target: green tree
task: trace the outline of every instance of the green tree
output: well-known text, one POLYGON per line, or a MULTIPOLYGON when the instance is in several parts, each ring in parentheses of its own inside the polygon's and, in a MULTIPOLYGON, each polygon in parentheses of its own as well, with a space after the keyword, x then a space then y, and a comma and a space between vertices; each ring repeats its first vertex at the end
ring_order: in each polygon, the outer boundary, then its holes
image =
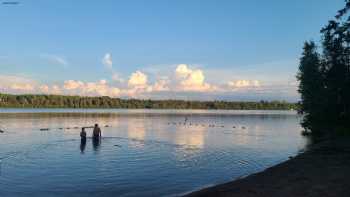
POLYGON ((308 131, 319 131, 318 126, 322 121, 323 114, 322 111, 324 103, 323 98, 323 82, 324 80, 322 74, 320 60, 319 55, 317 52, 316 46, 314 42, 305 42, 304 44, 302 57, 300 59, 299 72, 297 75, 297 79, 300 81, 298 91, 301 95, 301 102, 300 111, 304 114, 302 122, 302 126, 308 131))
POLYGON ((330 20, 326 26, 321 30, 322 36, 322 54, 318 55, 314 42, 309 42, 305 43, 303 53, 300 62, 299 72, 296 78, 300 81, 299 90, 301 94, 301 105, 300 112, 304 114, 302 125, 306 130, 310 130, 314 133, 324 133, 324 131, 332 132, 339 130, 350 130, 350 17, 348 13, 350 6, 350 0, 346 0, 344 9, 339 10, 334 20, 330 20))

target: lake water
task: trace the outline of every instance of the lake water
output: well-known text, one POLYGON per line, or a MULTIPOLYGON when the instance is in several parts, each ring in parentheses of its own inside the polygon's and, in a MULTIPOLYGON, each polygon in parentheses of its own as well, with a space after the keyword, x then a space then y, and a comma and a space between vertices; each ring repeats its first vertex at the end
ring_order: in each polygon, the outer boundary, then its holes
MULTIPOLYGON (((70 109, 0 109, 0 128, 6 132, 0 134, 0 196, 161 196, 176 196, 211 185, 222 183, 261 171, 283 161, 305 149, 307 142, 300 134, 301 128, 299 124, 300 118, 294 111, 232 111, 210 110, 92 110, 70 109), (100 144, 94 144, 89 137, 85 146, 80 143, 80 128, 73 127, 90 126, 97 122, 101 127, 103 137, 100 144), (41 131, 40 128, 50 128, 46 131, 41 131)), ((91 136, 92 129, 87 129, 87 134, 91 136)))

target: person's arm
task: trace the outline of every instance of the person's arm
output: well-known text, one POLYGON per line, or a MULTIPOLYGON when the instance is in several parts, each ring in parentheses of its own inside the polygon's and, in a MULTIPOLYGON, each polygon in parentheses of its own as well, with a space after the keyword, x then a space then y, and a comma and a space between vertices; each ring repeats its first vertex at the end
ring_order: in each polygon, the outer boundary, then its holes
POLYGON ((102 133, 100 128, 99 131, 99 136, 102 137, 102 133))

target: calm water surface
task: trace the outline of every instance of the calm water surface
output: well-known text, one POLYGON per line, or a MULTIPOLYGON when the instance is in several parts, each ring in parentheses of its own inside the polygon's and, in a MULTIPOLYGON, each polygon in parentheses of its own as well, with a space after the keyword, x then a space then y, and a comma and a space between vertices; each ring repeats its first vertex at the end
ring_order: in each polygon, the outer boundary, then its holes
MULTIPOLYGON (((189 110, 85 110, 63 109, 0 109, 0 129, 7 131, 0 134, 0 196, 107 196, 175 196, 207 186, 225 182, 260 171, 285 160, 303 150, 307 142, 300 134, 299 118, 294 111, 251 111, 189 110), (79 135, 80 129, 75 127, 90 126, 97 122, 101 126, 103 138, 100 144, 94 144, 89 137, 85 145, 81 144, 79 135), (41 128, 49 128, 49 131, 40 131, 41 128), (184 124, 187 116, 188 122, 184 124)), ((87 128, 87 134, 91 135, 92 130, 87 128)))

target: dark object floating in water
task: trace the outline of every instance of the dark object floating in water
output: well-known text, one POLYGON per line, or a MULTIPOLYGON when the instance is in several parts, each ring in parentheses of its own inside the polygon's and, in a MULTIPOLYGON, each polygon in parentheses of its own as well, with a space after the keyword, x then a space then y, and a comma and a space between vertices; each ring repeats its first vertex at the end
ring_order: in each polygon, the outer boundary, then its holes
POLYGON ((105 125, 105 127, 109 127, 109 125, 105 125))
POLYGON ((50 129, 48 128, 41 128, 40 131, 48 131, 50 129))
POLYGON ((232 128, 236 128, 234 125, 232 128))
POLYGON ((17 1, 5 1, 1 3, 4 5, 17 5, 20 3, 17 1))
POLYGON ((2 130, 0 130, 0 133, 4 133, 4 131, 2 130))
POLYGON ((75 126, 77 127, 73 127, 74 129, 78 129, 80 127, 75 126))
POLYGON ((65 128, 68 129, 70 129, 70 127, 65 128))
POLYGON ((64 128, 59 128, 57 129, 62 130, 64 128))
POLYGON ((120 147, 121 147, 121 145, 115 145, 113 146, 120 147))
POLYGON ((222 125, 221 127, 223 128, 225 126, 222 125))
POLYGON ((243 126, 240 128, 245 129, 247 128, 243 126))

